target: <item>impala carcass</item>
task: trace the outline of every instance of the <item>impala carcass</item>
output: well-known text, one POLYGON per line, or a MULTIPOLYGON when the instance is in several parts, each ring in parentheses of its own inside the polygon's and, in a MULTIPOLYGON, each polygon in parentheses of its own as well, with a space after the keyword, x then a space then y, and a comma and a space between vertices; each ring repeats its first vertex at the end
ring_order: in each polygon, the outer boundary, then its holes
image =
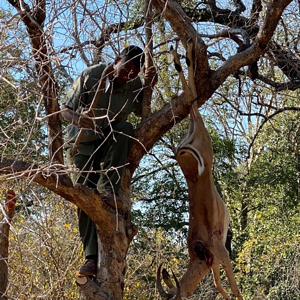
MULTIPOLYGON (((224 269, 226 274, 233 294, 239 299, 243 299, 236 283, 228 251, 225 246, 229 223, 229 215, 228 210, 218 193, 215 186, 212 173, 213 161, 213 149, 211 139, 198 110, 197 102, 193 103, 190 113, 190 120, 189 129, 187 134, 180 143, 176 151, 176 157, 187 181, 189 198, 189 229, 187 241, 190 259, 187 270, 179 282, 176 280, 176 288, 172 283, 169 275, 165 270, 162 272, 165 283, 170 287, 168 293, 164 292, 161 285, 161 269, 158 270, 157 283, 158 289, 163 299, 172 299, 176 300, 185 299, 194 291, 201 280, 211 268, 213 275, 215 284, 218 290, 222 295, 224 299, 230 299, 222 287, 220 277, 220 264, 224 269)), ((187 46, 188 68, 188 85, 184 78, 176 51, 172 49, 176 68, 179 73, 187 100, 191 103, 197 98, 193 75, 193 65, 191 61, 191 57, 193 45, 192 41, 189 41, 187 46)))

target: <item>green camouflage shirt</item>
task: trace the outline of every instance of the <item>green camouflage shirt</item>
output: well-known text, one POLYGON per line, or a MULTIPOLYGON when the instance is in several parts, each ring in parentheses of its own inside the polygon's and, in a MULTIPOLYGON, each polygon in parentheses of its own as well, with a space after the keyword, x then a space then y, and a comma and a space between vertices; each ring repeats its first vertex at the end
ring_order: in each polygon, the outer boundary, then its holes
MULTIPOLYGON (((103 132, 108 128, 108 124, 112 121, 116 122, 125 121, 130 113, 133 112, 138 115, 141 115, 143 94, 142 90, 143 86, 141 79, 137 77, 116 88, 114 88, 112 81, 107 93, 103 91, 94 112, 96 117, 96 129, 86 129, 82 138, 78 150, 80 153, 91 154, 92 148, 92 142, 100 138, 103 138, 103 132), (86 148, 91 148, 90 150, 86 148)), ((93 101, 101 75, 106 66, 104 63, 87 68, 74 82, 66 97, 64 104, 75 111, 79 113, 88 108, 91 102, 93 101)), ((66 139, 67 143, 73 143, 80 129, 76 125, 70 124, 66 130, 66 139)))

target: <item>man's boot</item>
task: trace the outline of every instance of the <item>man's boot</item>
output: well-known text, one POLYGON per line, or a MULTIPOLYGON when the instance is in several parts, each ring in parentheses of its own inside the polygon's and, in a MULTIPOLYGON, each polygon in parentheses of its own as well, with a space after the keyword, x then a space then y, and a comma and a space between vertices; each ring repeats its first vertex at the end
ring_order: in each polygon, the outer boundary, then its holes
POLYGON ((96 263, 94 259, 93 259, 87 258, 84 263, 79 269, 78 273, 81 275, 88 276, 92 276, 90 275, 96 276, 96 263))

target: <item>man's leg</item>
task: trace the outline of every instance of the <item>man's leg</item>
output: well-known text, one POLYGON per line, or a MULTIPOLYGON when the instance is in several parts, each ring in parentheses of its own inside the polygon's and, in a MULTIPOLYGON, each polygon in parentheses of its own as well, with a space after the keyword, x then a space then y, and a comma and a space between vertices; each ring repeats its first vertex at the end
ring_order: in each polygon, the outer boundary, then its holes
MULTIPOLYGON (((95 224, 93 222, 85 212, 78 208, 79 233, 83 244, 84 253, 86 260, 85 264, 81 266, 79 272, 84 275, 96 275, 96 263, 98 250, 97 237, 97 232, 95 224)), ((92 188, 97 188, 97 183, 100 176, 99 172, 93 173, 95 172, 90 172, 92 164, 94 170, 100 170, 100 161, 98 164, 98 168, 94 165, 97 163, 94 157, 84 155, 77 153, 71 158, 70 154, 68 149, 67 154, 68 163, 74 163, 78 169, 82 171, 75 183, 81 183, 92 188)))
POLYGON ((113 134, 109 138, 106 144, 105 151, 106 153, 103 166, 103 170, 105 173, 102 177, 102 182, 105 190, 111 192, 116 195, 118 195, 120 184, 120 180, 124 169, 124 165, 126 164, 131 147, 133 142, 132 137, 134 133, 133 127, 131 123, 124 121, 114 125, 113 128, 113 134))

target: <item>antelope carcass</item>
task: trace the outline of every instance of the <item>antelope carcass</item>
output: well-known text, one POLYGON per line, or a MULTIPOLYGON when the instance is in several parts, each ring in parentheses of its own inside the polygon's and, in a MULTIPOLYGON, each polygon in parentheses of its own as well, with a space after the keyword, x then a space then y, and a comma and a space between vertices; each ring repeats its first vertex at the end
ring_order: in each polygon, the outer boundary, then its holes
MULTIPOLYGON (((223 267, 228 278, 231 289, 233 293, 239 300, 243 299, 236 283, 228 252, 225 245, 229 223, 229 215, 228 210, 218 193, 215 186, 212 173, 213 161, 213 149, 211 139, 198 110, 197 102, 193 103, 190 113, 190 120, 189 129, 187 134, 180 143, 176 152, 176 157, 187 181, 189 197, 189 229, 187 241, 190 259, 187 270, 179 282, 176 280, 176 288, 172 283, 168 274, 164 269, 163 274, 163 279, 170 289, 168 293, 164 292, 161 285, 160 274, 160 267, 158 271, 157 281, 158 289, 163 299, 172 299, 176 300, 185 299, 194 291, 201 280, 211 268, 213 275, 215 284, 218 290, 222 295, 224 299, 229 299, 229 297, 222 287, 220 277, 220 265, 223 267)), ((190 39, 187 46, 188 78, 188 84, 186 83, 177 54, 175 50, 171 50, 174 56, 175 66, 180 76, 187 101, 192 104, 197 96, 193 75, 192 52, 193 44, 190 39)))

